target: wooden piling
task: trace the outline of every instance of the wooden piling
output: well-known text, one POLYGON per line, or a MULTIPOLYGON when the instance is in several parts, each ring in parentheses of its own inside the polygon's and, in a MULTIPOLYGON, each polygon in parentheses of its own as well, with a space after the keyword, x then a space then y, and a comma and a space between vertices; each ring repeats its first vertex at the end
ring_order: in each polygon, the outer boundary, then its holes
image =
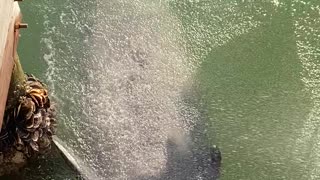
POLYGON ((9 88, 12 72, 14 64, 14 59, 16 55, 19 35, 19 29, 14 27, 18 24, 20 24, 21 18, 20 9, 18 3, 13 1, 7 0, 1 0, 0 3, 0 130, 2 126, 3 119, 9 88))

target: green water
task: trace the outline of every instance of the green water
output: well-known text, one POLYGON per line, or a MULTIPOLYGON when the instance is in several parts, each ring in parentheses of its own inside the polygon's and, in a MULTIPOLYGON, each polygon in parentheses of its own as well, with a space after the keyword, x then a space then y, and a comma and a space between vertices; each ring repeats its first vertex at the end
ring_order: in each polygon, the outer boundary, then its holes
MULTIPOLYGON (((45 80, 53 90, 60 108, 60 136, 89 164, 99 164, 88 166, 105 179, 132 179, 138 175, 152 174, 148 179, 157 179, 157 168, 162 169, 162 156, 154 147, 162 147, 157 140, 162 141, 160 130, 179 124, 181 119, 173 109, 177 106, 181 107, 182 117, 194 119, 191 123, 200 124, 201 138, 208 144, 217 144, 222 152, 222 179, 228 180, 301 179, 320 179, 320 132, 319 75, 320 1, 290 0, 251 1, 221 0, 137 1, 127 2, 118 0, 108 1, 42 1, 25 2, 21 5, 25 21, 29 23, 30 28, 22 32, 19 51, 25 70, 33 73, 45 80), (143 140, 144 136, 126 132, 131 130, 123 124, 124 121, 132 127, 133 131, 148 134, 152 142, 142 143, 136 139, 132 141, 126 136, 136 136, 143 140), (131 49, 148 62, 138 61, 142 69, 137 68, 126 58, 133 54, 131 49), (149 169, 137 174, 131 162, 139 162, 139 158, 149 169), (135 79, 145 79, 142 84, 128 82, 121 79, 133 74, 135 79), (139 93, 133 95, 122 91, 122 85, 133 90, 140 89, 139 93), (131 113, 131 102, 141 102, 132 106, 147 110, 131 113), (118 157, 125 154, 131 160, 127 161, 118 157), (111 102, 110 104, 98 103, 94 99, 111 102), (155 137, 142 127, 155 131, 155 137), (104 120, 110 122, 105 130, 103 124, 104 120), (163 122, 163 125, 151 124, 156 121, 163 122), (156 163, 142 160, 152 158, 156 163), (141 119, 131 122, 129 117, 141 119), (135 152, 129 155, 121 150, 135 152), (173 119, 171 123, 160 119, 173 119), (155 155, 150 155, 148 151, 154 151, 155 155), (117 122, 113 119, 124 119, 117 122), (147 88, 142 90, 137 87, 147 88), (96 133, 101 135, 90 135, 96 133)), ((186 132, 192 131, 193 126, 187 125, 186 132)), ((178 174, 170 179, 182 179, 178 174)))

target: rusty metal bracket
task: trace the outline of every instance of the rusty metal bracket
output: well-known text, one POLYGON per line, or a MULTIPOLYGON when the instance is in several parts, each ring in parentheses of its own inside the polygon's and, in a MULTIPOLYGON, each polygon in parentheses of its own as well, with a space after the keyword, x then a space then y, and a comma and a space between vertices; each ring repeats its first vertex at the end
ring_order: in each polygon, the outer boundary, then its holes
POLYGON ((28 28, 28 24, 24 23, 17 23, 19 24, 15 24, 15 29, 28 28))

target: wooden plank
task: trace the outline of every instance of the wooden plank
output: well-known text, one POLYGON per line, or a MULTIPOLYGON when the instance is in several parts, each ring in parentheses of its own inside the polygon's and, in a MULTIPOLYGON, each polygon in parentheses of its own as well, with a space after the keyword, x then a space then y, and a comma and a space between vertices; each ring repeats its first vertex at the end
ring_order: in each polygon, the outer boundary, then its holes
POLYGON ((13 1, 7 0, 1 0, 0 3, 0 69, 2 66, 4 55, 5 46, 6 46, 9 27, 12 21, 13 8, 14 4, 13 1))
POLYGON ((15 55, 18 41, 19 31, 15 32, 14 27, 15 23, 17 23, 21 19, 19 6, 18 6, 17 2, 9 1, 0 1, 0 127, 2 127, 3 117, 9 88, 11 77, 13 67, 14 63, 13 59, 15 55))
POLYGON ((0 70, 0 127, 2 127, 2 125, 4 114, 5 107, 8 93, 10 83, 11 75, 13 67, 13 39, 12 37, 8 37, 7 43, 5 48, 4 51, 2 66, 2 67, 0 70))

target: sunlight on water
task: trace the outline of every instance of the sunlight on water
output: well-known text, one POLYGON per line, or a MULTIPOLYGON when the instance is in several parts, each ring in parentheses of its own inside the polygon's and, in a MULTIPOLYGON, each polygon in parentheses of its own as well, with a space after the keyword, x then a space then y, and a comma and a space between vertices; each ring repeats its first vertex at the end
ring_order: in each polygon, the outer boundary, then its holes
POLYGON ((307 4, 306 5, 307 1, 296 1, 292 6, 293 11, 293 15, 295 18, 295 26, 296 28, 295 33, 297 38, 297 42, 298 54, 304 69, 302 73, 303 76, 302 81, 305 83, 306 91, 310 92, 313 106, 305 122, 300 136, 297 142, 299 153, 303 152, 304 156, 303 155, 301 160, 299 157, 300 162, 305 164, 305 168, 309 173, 307 179, 314 180, 320 178, 320 162, 319 164, 320 156, 320 142, 320 135, 318 131, 320 124, 320 100, 320 90, 319 92, 320 86, 319 81, 320 73, 319 69, 320 65, 318 61, 319 57, 320 48, 311 42, 315 41, 319 42, 320 38, 320 32, 318 28, 320 24, 316 19, 319 15, 319 7, 312 4, 307 4), (302 5, 304 7, 304 11, 297 11, 297 8, 302 5), (305 162, 306 155, 309 161, 305 162))
POLYGON ((198 117, 196 109, 185 104, 182 97, 184 90, 189 88, 195 66, 187 57, 184 43, 181 37, 181 26, 175 17, 171 16, 167 6, 162 4, 139 1, 126 2, 114 1, 104 2, 100 1, 95 4, 86 3, 82 5, 89 10, 85 12, 77 11, 74 4, 70 3, 59 15, 60 24, 53 24, 49 12, 56 13, 48 3, 49 14, 45 19, 44 24, 46 31, 43 35, 42 41, 49 53, 44 56, 49 68, 46 75, 49 82, 61 107, 61 117, 64 121, 63 130, 59 136, 74 149, 76 155, 84 161, 99 176, 114 179, 140 178, 161 177, 166 170, 168 163, 168 141, 173 141, 184 152, 188 154, 190 147, 187 141, 189 133, 198 117), (182 111, 188 113, 182 115, 182 111))

